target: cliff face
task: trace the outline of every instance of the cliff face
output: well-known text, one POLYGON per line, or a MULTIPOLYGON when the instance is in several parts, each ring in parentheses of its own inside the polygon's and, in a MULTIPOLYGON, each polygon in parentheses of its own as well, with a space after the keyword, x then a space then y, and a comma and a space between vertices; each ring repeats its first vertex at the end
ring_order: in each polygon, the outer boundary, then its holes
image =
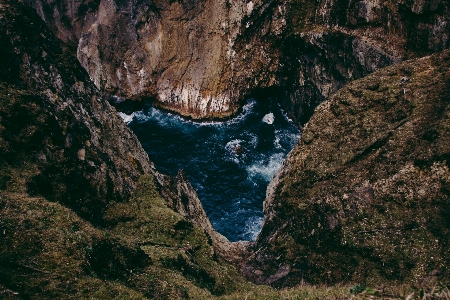
POLYGON ((229 90, 232 77, 233 44, 240 27, 240 21, 245 15, 250 14, 253 8, 259 1, 246 3, 239 1, 214 1, 210 0, 192 1, 66 1, 60 2, 40 0, 29 1, 60 38, 78 48, 78 58, 98 88, 120 98, 133 98, 138 99, 157 96, 159 105, 193 118, 207 118, 228 116, 238 110, 239 91, 229 90))
POLYGON ((235 85, 236 90, 270 87, 278 87, 279 102, 292 118, 302 124, 308 120, 317 105, 326 99, 350 81, 366 76, 376 70, 409 58, 418 57, 448 48, 449 28, 449 4, 444 1, 435 1, 431 3, 420 1, 270 1, 253 12, 251 16, 242 21, 246 25, 241 31, 235 43, 237 71, 235 85))
POLYGON ((450 51, 446 51, 432 56, 410 61, 386 68, 346 86, 324 103, 317 107, 300 140, 271 182, 264 205, 265 217, 262 231, 255 244, 252 255, 242 269, 249 277, 259 283, 269 283, 280 286, 295 284, 303 279, 310 282, 371 282, 417 280, 432 271, 436 273, 445 269, 450 263, 449 245, 450 225, 448 213, 450 206, 449 182, 450 136, 450 51))
POLYGON ((1 170, 5 187, 9 188, 17 183, 7 181, 9 170, 26 158, 36 163, 36 170, 30 170, 33 175, 27 184, 28 192, 64 202, 89 219, 98 217, 109 200, 121 201, 129 197, 139 176, 153 171, 147 156, 134 134, 127 128, 115 111, 92 85, 86 72, 80 67, 79 63, 66 46, 56 39, 39 17, 27 11, 23 4, 11 6, 8 2, 2 2, 1 11, 3 17, 0 21, 2 30, 0 38, 2 46, 0 50, 2 61, 0 68, 0 82, 2 82, 2 94, 9 102, 3 102, 2 121, 2 160, 4 165, 1 170), (22 11, 27 12, 20 18, 22 11))
POLYGON ((350 81, 364 76, 378 69, 405 59, 424 55, 448 48, 449 10, 448 1, 389 1, 385 0, 351 1, 302 1, 298 0, 240 1, 136 1, 112 1, 90 0, 76 1, 28 0, 60 38, 78 48, 78 58, 98 88, 120 98, 146 99, 156 97, 158 105, 192 118, 216 118, 228 116, 236 112, 243 97, 256 89, 271 87, 281 88, 277 93, 284 108, 302 125, 308 120, 315 106, 350 81))

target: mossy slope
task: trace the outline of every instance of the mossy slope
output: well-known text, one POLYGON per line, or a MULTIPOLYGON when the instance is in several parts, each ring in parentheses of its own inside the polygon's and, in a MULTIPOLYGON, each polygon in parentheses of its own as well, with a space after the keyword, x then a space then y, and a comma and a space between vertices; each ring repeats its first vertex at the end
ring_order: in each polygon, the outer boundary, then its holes
MULTIPOLYGON (((56 202, 51 202, 41 197, 31 197, 25 193, 0 191, 0 208, 1 212, 0 225, 3 246, 0 251, 0 285, 16 293, 18 299, 111 299, 183 299, 188 298, 203 299, 240 290, 248 290, 251 286, 237 272, 235 268, 216 257, 212 248, 208 242, 208 236, 200 229, 167 207, 164 200, 157 191, 153 176, 147 176, 140 180, 134 196, 126 203, 112 203, 106 212, 105 219, 108 225, 104 228, 96 228, 69 209, 56 202)), ((10 177, 14 180, 20 177, 19 173, 12 172, 10 177)))
POLYGON ((326 102, 318 107, 304 131, 299 144, 295 147, 270 185, 265 205, 265 223, 256 244, 255 253, 245 271, 252 277, 258 269, 262 276, 256 276, 256 281, 289 286, 304 279, 309 282, 392 282, 415 281, 431 272, 445 273, 450 261, 450 225, 448 211, 450 207, 449 181, 450 139, 450 51, 445 51, 436 55, 403 63, 384 69, 348 85, 326 102))

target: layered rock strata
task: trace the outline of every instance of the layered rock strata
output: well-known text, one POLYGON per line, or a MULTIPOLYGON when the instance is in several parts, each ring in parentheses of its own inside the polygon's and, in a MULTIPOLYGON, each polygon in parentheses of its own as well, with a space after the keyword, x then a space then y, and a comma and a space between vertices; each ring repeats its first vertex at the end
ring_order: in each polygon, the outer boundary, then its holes
POLYGON ((450 225, 448 213, 450 206, 450 165, 450 50, 441 53, 389 67, 349 84, 316 108, 313 116, 306 126, 301 138, 269 185, 264 205, 265 217, 262 230, 252 250, 252 255, 242 269, 255 282, 284 286, 294 285, 303 280, 310 282, 353 282, 414 281, 432 272, 445 271, 450 261, 450 225))

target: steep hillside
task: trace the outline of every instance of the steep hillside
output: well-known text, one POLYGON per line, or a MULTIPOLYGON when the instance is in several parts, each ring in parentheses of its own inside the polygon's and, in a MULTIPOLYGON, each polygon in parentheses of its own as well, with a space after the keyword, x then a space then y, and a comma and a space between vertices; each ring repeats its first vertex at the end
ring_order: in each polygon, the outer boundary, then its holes
POLYGON ((449 183, 450 133, 450 50, 438 54, 389 67, 348 85, 316 109, 312 118, 306 126, 298 145, 294 148, 270 184, 264 206, 265 218, 262 231, 254 246, 252 255, 242 269, 254 282, 285 286, 294 285, 302 280, 313 283, 322 282, 392 282, 415 281, 431 273, 445 273, 450 262, 450 221, 448 211, 450 207, 449 183))
MULTIPOLYGON (((221 257, 232 260, 241 258, 240 244, 231 244, 213 230, 192 187, 181 173, 173 179, 156 172, 134 135, 97 90, 68 47, 54 36, 34 10, 19 1, 1 0, 0 6, 0 115, 0 299, 239 299, 243 297, 261 299, 281 297, 277 291, 267 286, 260 287, 248 282, 235 268, 221 257)), ((308 287, 306 292, 300 289, 299 294, 323 295, 348 294, 348 288, 329 289, 308 287)))
POLYGON ((112 200, 120 201, 129 197, 140 176, 153 171, 147 156, 133 133, 125 126, 116 112, 97 91, 90 81, 88 76, 66 46, 54 37, 52 33, 34 12, 20 2, 15 5, 8 1, 2 1, 0 6, 2 17, 0 21, 1 31, 0 40, 1 46, 0 82, 2 82, 2 160, 1 177, 6 189, 16 184, 8 179, 9 171, 25 160, 33 161, 37 169, 27 183, 27 191, 34 195, 40 195, 66 203, 88 219, 97 219, 107 203, 112 200))

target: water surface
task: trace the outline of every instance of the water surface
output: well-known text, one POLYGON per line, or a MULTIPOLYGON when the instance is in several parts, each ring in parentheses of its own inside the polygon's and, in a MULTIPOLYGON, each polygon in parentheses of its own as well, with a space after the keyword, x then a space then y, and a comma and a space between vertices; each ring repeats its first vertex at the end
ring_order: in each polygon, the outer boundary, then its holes
POLYGON ((287 154, 296 143, 299 137, 299 130, 283 113, 279 106, 268 99, 252 100, 245 105, 241 114, 234 118, 225 122, 213 122, 201 123, 185 120, 175 115, 151 107, 128 117, 122 114, 143 145, 158 170, 169 175, 176 175, 179 169, 184 170, 185 174, 196 190, 204 208, 214 228, 231 241, 244 240, 254 240, 260 231, 263 218, 262 206, 268 184, 287 154))

